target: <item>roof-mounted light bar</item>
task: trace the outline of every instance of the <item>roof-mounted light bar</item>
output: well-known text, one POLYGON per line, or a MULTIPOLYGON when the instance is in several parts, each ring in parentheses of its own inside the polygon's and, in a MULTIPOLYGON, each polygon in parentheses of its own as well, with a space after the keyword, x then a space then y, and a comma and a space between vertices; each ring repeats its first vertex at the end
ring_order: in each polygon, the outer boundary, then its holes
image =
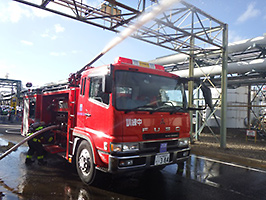
POLYGON ((154 69, 165 71, 164 67, 161 65, 151 63, 135 60, 122 57, 117 57, 114 62, 116 64, 130 64, 132 65, 144 67, 154 69))

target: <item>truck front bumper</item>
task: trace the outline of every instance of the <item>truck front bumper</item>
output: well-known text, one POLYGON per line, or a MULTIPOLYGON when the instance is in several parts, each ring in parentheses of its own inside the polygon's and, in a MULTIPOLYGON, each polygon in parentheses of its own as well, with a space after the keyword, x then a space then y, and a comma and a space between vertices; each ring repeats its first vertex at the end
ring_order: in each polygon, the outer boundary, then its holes
POLYGON ((125 171, 129 171, 145 169, 146 168, 162 166, 180 162, 184 162, 185 160, 189 158, 190 152, 190 147, 185 148, 177 150, 169 151, 163 153, 145 154, 136 155, 130 156, 115 156, 109 155, 109 163, 108 172, 113 173, 117 173, 125 171), (160 162, 156 161, 158 156, 162 159, 162 162, 160 162), (167 157, 163 156, 166 155, 167 157))

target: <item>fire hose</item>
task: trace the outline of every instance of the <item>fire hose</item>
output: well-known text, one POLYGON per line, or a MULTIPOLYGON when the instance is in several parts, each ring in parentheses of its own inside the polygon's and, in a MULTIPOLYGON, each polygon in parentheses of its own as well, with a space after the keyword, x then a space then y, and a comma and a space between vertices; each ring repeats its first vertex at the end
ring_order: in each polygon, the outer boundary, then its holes
POLYGON ((27 137, 23 140, 17 144, 12 147, 8 150, 2 154, 0 156, 0 160, 2 159, 13 151, 17 149, 20 146, 26 142, 40 134, 50 130, 59 128, 59 126, 57 125, 53 125, 48 127, 47 127, 40 130, 27 137))

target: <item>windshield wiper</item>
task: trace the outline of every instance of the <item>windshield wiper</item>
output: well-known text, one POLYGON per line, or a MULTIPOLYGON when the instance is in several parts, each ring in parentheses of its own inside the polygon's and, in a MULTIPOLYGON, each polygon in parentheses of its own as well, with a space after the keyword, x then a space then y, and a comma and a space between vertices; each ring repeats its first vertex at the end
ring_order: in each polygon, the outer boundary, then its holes
POLYGON ((183 107, 179 107, 175 106, 175 109, 171 112, 169 113, 172 114, 173 114, 180 111, 184 111, 183 112, 187 110, 187 109, 183 107))
POLYGON ((155 110, 150 111, 150 115, 151 114, 155 112, 158 112, 159 110, 172 108, 174 108, 170 110, 172 111, 167 111, 171 113, 169 114, 173 114, 180 111, 185 111, 185 108, 178 106, 176 106, 172 103, 174 102, 168 101, 167 102, 163 102, 165 105, 159 107, 154 109, 155 110), (168 106, 167 104, 168 102, 168 106))
POLYGON ((152 106, 149 104, 144 105, 138 106, 129 110, 127 110, 126 109, 125 114, 130 112, 137 111, 141 109, 148 108, 152 109, 152 106))
POLYGON ((150 110, 150 114, 155 113, 153 112, 158 112, 160 110, 167 108, 169 108, 169 106, 167 106, 163 105, 163 106, 158 107, 151 111, 150 110))

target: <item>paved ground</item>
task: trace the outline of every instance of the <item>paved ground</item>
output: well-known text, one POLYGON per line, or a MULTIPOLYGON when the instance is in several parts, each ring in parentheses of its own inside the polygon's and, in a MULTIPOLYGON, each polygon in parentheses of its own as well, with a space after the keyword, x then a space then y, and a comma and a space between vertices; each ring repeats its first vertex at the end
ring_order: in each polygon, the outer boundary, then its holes
POLYGON ((228 148, 224 149, 220 148, 219 135, 214 135, 210 133, 202 133, 199 139, 201 140, 195 142, 192 146, 192 154, 204 156, 217 159, 228 162, 231 162, 243 165, 260 169, 266 169, 266 138, 259 136, 257 137, 257 141, 255 142, 254 138, 249 138, 246 141, 246 130, 235 129, 233 130, 228 130, 226 139, 227 147, 228 148))
MULTIPOLYGON (((211 133, 202 133, 199 138, 199 141, 195 141, 195 143, 191 145, 192 149, 191 153, 196 155, 209 157, 210 158, 218 159, 222 161, 231 162, 243 165, 260 169, 266 169, 266 137, 258 136, 256 143, 253 138, 249 138, 246 141, 246 130, 242 129, 230 129, 227 131, 226 144, 226 149, 220 148, 219 134, 214 135, 211 133)), ((15 133, 17 128, 20 123, 16 121, 11 123, 7 121, 0 121, 0 124, 3 126, 7 125, 12 127, 13 124, 14 128, 15 133)), ((220 131, 214 129, 215 134, 220 131)), ((10 131, 12 132, 12 128, 10 131)))
MULTIPOLYGON (((187 200, 194 199, 225 199, 229 200, 265 199, 266 193, 265 189, 266 179, 266 171, 253 169, 248 167, 264 168, 265 152, 265 142, 260 137, 256 143, 252 140, 245 141, 245 132, 238 131, 228 132, 227 139, 227 149, 223 149, 219 148, 219 144, 213 135, 207 133, 201 134, 200 141, 195 142, 192 146, 192 154, 202 155, 200 156, 191 155, 185 165, 183 174, 178 173, 178 166, 174 164, 168 166, 160 172, 151 170, 145 173, 137 173, 131 176, 110 178, 106 176, 102 184, 97 186, 86 186, 82 183, 73 169, 66 161, 56 156, 50 155, 47 159, 48 163, 47 166, 39 166, 35 163, 29 167, 24 164, 26 153, 28 148, 26 144, 8 156, 1 160, 0 181, 0 199, 56 199, 122 199, 126 200, 137 199, 183 199, 187 200), (249 167, 240 166, 212 159, 212 158, 242 164, 249 167)), ((16 143, 22 139, 19 133, 20 125, 0 123, 0 154, 6 150, 11 144, 8 142, 16 143)))

